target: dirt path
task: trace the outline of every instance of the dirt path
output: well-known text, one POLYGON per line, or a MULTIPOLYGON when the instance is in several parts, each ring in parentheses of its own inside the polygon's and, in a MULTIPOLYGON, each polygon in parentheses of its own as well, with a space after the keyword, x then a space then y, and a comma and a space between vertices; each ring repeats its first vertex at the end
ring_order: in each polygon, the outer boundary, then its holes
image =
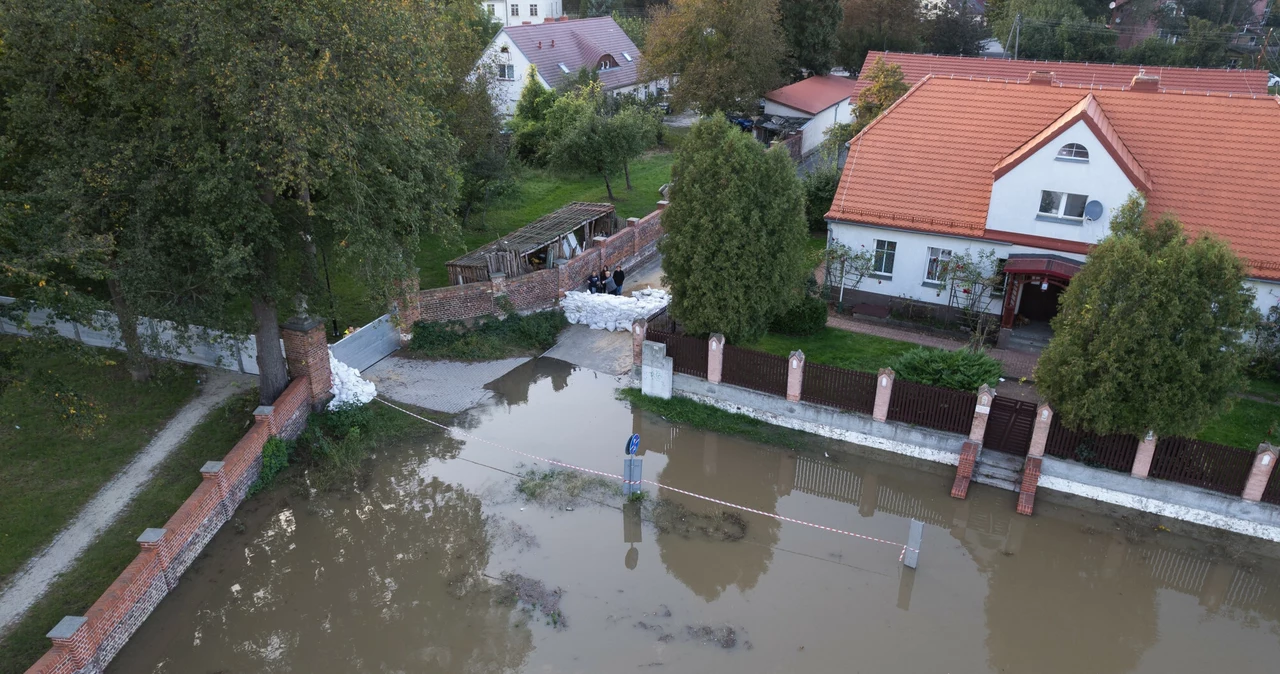
POLYGON ((61 531, 50 545, 26 563, 0 594, 0 635, 5 634, 43 594, 56 577, 66 571, 101 532, 111 525, 130 503, 135 495, 149 480, 155 468, 181 443, 204 417, 234 394, 247 390, 256 381, 255 377, 217 370, 206 372, 204 382, 198 395, 185 405, 120 472, 102 487, 70 524, 61 531))

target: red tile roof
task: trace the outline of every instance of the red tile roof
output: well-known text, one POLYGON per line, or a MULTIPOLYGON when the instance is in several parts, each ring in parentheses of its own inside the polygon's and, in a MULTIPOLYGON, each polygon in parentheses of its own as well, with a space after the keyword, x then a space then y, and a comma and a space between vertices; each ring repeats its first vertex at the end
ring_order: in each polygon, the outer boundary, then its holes
MULTIPOLYGON (((1228 241, 1258 277, 1280 280, 1280 220, 1273 211, 1280 200, 1280 165, 1269 142, 1280 137, 1280 98, 1107 90, 1082 91, 1073 87, 1023 84, 926 77, 854 139, 828 219, 1006 241, 1021 236, 984 230, 994 173, 1005 159, 1039 137, 1074 110, 1109 121, 1112 143, 1130 153, 1135 166, 1145 170, 1149 208, 1154 213, 1175 212, 1191 234, 1208 231, 1228 241)), ((1067 250, 1068 243, 1045 240, 1034 245, 1067 250)))
POLYGON ((814 115, 852 96, 856 88, 856 80, 833 75, 813 76, 764 94, 765 99, 814 115))
MULTIPOLYGON (((871 51, 867 55, 862 72, 866 73, 878 56, 900 66, 908 83, 914 83, 929 75, 951 75, 1005 81, 1027 81, 1030 71, 1052 71, 1055 81, 1065 85, 1110 89, 1129 86, 1134 76, 1141 71, 1160 78, 1161 86, 1170 91, 1216 92, 1266 95, 1268 72, 1260 70, 1160 67, 1130 65, 952 56, 871 51)), ((865 80, 860 80, 853 97, 866 86, 865 80)))

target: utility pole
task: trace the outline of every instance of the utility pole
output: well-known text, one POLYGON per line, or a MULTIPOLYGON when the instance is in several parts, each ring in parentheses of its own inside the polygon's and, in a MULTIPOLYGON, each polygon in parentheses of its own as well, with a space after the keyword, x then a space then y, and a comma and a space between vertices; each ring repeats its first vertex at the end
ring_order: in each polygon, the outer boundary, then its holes
POLYGON ((1017 60, 1019 52, 1020 40, 1021 16, 1020 12, 1016 14, 1015 21, 1015 47, 1014 60, 1017 60))

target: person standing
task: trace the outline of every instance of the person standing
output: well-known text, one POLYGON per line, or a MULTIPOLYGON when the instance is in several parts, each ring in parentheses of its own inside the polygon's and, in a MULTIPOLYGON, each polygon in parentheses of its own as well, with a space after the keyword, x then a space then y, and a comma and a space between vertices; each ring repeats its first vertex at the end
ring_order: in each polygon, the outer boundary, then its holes
POLYGON ((625 273, 622 268, 619 268, 613 272, 613 277, 612 277, 616 287, 614 291, 614 295, 621 295, 623 282, 625 277, 625 273))
POLYGON ((601 285, 601 279, 599 274, 593 273, 588 279, 587 283, 588 285, 588 290, 590 294, 596 294, 602 292, 601 285))
POLYGON ((616 290, 617 286, 612 274, 606 266, 602 273, 602 282, 605 294, 616 294, 616 290))

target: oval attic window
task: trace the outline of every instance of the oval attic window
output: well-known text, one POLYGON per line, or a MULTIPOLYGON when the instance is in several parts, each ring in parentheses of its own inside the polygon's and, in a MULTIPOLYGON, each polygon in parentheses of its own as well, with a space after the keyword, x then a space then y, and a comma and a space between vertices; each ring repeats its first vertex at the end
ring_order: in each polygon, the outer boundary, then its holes
POLYGON ((1082 144, 1076 143, 1069 143, 1061 147, 1057 154, 1059 158, 1087 161, 1089 157, 1088 150, 1082 144))

